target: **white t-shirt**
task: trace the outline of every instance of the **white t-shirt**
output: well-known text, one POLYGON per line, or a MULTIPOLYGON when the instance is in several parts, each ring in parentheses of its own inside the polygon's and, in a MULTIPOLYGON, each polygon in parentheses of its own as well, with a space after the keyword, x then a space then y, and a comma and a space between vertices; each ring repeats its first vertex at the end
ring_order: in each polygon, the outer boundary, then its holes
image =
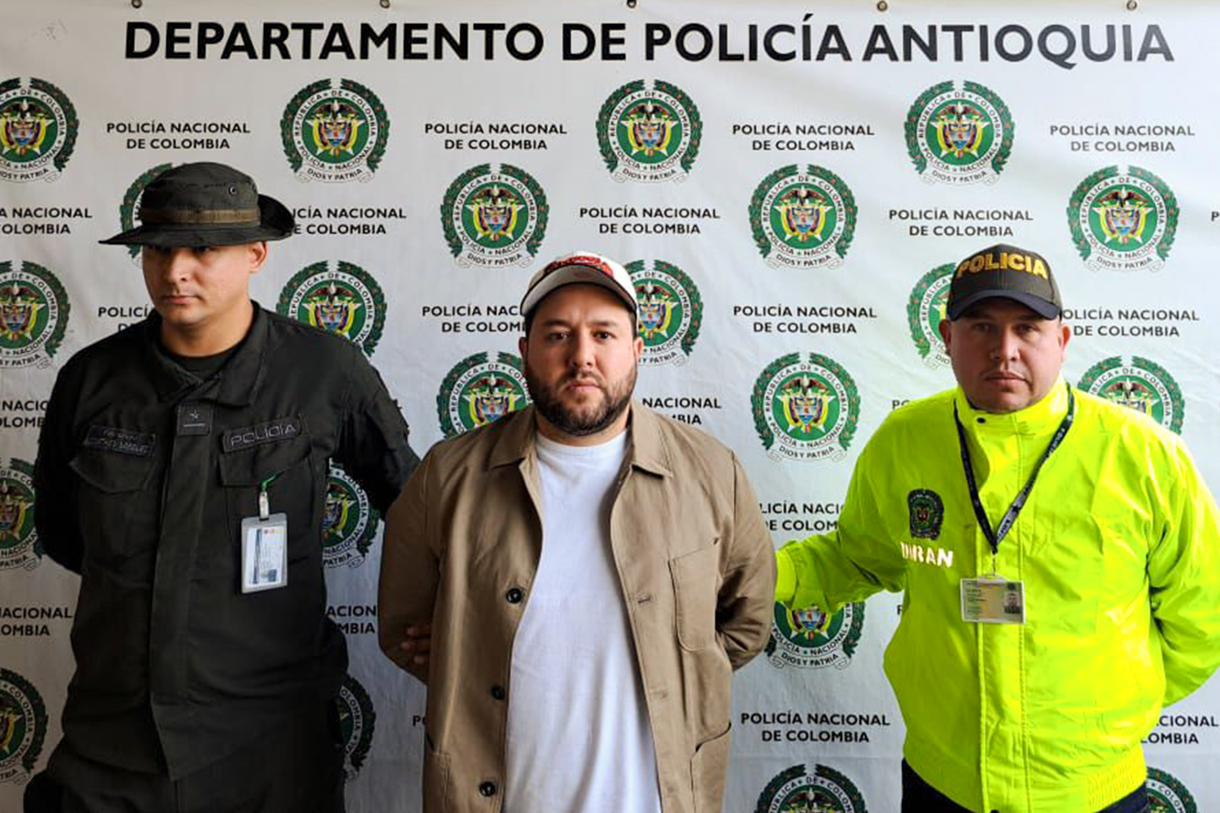
POLYGON ((540 563, 513 646, 508 697, 507 764, 504 812, 564 811, 570 813, 661 813, 655 750, 627 614, 610 543, 609 524, 615 484, 628 452, 628 431, 604 444, 590 447, 568 446, 537 436, 543 539, 540 563))

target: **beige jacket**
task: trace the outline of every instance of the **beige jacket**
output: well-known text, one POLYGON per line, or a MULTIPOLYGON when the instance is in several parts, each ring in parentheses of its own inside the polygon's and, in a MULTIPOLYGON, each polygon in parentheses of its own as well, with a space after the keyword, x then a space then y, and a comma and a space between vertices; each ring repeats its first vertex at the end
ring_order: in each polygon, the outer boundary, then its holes
MULTIPOLYGON (((715 439, 632 403, 632 454, 619 479, 610 521, 612 546, 632 631, 655 744, 664 813, 708 813, 721 810, 729 748, 731 673, 765 646, 773 613, 775 570, 773 548, 754 494, 736 457, 715 439)), ((514 635, 528 601, 542 546, 534 416, 531 407, 432 448, 388 513, 381 570, 379 604, 381 647, 393 660, 407 624, 433 622, 431 664, 424 671, 399 663, 428 684, 423 810, 427 813, 493 812, 502 809, 510 664, 514 635)))

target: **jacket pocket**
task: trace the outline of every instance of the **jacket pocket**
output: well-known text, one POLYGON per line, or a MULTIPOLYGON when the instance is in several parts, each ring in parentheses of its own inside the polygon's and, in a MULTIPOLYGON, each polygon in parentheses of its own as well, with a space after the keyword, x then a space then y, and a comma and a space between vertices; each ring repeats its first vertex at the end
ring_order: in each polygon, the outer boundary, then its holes
POLYGON ((423 777, 423 812, 428 813, 444 813, 448 808, 449 762, 448 756, 434 749, 430 737, 425 733, 423 777))
POLYGON ((288 440, 248 449, 225 452, 220 459, 220 477, 223 485, 232 487, 249 486, 256 488, 264 481, 278 476, 309 458, 310 444, 308 435, 298 435, 288 440))
POLYGON ((309 551, 296 549, 293 543, 302 544, 305 540, 316 541, 318 534, 306 531, 314 525, 313 509, 318 485, 312 471, 310 437, 302 434, 287 440, 221 453, 219 463, 220 482, 225 488, 230 523, 234 537, 238 534, 243 519, 259 516, 258 496, 263 484, 267 484, 270 513, 287 513, 289 524, 289 561, 308 555, 309 551))
POLYGON ((671 559, 669 564, 675 595, 675 610, 678 641, 685 650, 699 650, 711 646, 715 640, 715 617, 719 584, 719 559, 720 549, 718 540, 711 545, 671 559))
POLYGON ((124 559, 154 547, 156 543, 157 496, 147 491, 154 467, 154 457, 135 456, 97 450, 85 447, 68 464, 81 482, 77 492, 80 527, 89 533, 91 553, 107 558, 124 559))
POLYGON ((694 813, 719 813, 722 808, 725 789, 729 753, 731 724, 721 734, 700 744, 696 749, 691 761, 692 789, 695 802, 694 813))

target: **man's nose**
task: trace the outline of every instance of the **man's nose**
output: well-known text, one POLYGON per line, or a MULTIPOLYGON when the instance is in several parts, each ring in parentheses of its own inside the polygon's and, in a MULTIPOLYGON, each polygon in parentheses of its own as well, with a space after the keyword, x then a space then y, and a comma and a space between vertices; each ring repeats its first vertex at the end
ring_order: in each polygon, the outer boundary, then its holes
POLYGON ((194 253, 191 249, 183 247, 173 247, 165 250, 162 271, 163 276, 167 279, 179 279, 187 274, 194 259, 194 253))
POLYGON ((1019 338, 1015 330, 1009 329, 1001 329, 998 333, 992 351, 993 357, 997 359, 1011 359, 1016 357, 1018 350, 1019 342, 1019 338))
POLYGON ((573 336, 571 358, 571 363, 576 367, 593 366, 595 343, 592 335, 578 330, 573 336))

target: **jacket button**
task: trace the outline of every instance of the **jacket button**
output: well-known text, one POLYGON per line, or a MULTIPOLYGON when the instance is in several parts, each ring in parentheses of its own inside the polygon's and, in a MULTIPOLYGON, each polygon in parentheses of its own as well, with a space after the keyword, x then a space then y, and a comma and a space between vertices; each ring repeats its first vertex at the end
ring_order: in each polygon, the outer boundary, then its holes
POLYGON ((494 782, 486 781, 479 785, 478 790, 481 795, 485 797, 490 797, 495 795, 498 790, 494 782))
POLYGON ((506 696, 505 689, 499 685, 493 685, 490 690, 491 696, 496 700, 504 700, 506 696))
POLYGON ((524 591, 519 588, 515 587, 508 590, 505 597, 508 602, 512 604, 518 604, 524 599, 524 591))

